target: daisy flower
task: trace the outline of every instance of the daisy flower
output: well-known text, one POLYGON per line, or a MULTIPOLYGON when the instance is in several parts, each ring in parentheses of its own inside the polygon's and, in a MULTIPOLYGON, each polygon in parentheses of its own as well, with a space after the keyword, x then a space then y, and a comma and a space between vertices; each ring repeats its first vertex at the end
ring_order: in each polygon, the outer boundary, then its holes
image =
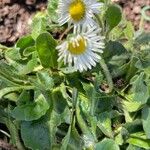
POLYGON ((58 10, 58 15, 60 16, 58 20, 59 24, 62 25, 68 22, 71 24, 77 25, 82 24, 87 25, 87 24, 92 26, 96 22, 93 19, 94 14, 100 13, 99 12, 99 10, 103 3, 97 2, 97 0, 61 0, 59 1, 58 10))
POLYGON ((68 39, 61 44, 62 45, 57 46, 59 59, 58 57, 58 62, 62 60, 63 60, 65 65, 67 64, 69 67, 67 68, 74 68, 72 69, 76 71, 78 70, 81 72, 85 70, 86 71, 92 68, 92 66, 96 66, 96 63, 99 62, 100 58, 101 58, 99 54, 103 52, 102 50, 104 47, 104 37, 102 36, 100 36, 100 31, 101 29, 96 26, 91 27, 89 26, 85 27, 84 25, 83 27, 77 28, 76 35, 75 33, 72 37, 68 37, 68 39))

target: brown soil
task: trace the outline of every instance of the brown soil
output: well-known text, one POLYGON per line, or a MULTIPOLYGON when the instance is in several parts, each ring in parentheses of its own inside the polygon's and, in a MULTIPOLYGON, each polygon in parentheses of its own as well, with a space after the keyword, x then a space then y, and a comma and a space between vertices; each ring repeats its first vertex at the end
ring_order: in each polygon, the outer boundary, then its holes
MULTIPOLYGON (((135 27, 136 30, 140 29, 139 28, 141 17, 141 11, 144 6, 150 6, 150 0, 111 0, 121 5, 123 9, 123 13, 125 14, 127 19, 131 21, 135 27)), ((148 22, 149 21, 145 21, 144 24, 144 28, 146 31, 150 31, 150 21, 148 22)), ((148 12, 147 10, 147 14, 150 18, 150 9, 148 12)))
POLYGON ((3 148, 2 150, 17 150, 13 145, 8 143, 5 138, 5 140, 1 140, 0 138, 0 149, 3 148))
POLYGON ((14 44, 15 41, 20 37, 28 33, 29 31, 29 24, 31 23, 31 19, 33 15, 37 11, 41 11, 46 8, 46 0, 7 0, 0 0, 0 43, 2 44, 9 45, 7 46, 14 44))

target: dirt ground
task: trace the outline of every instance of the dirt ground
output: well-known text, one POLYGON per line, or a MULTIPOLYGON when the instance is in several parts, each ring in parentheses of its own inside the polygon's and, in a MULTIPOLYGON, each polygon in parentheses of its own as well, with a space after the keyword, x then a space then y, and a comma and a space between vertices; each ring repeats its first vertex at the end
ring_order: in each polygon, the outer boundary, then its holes
MULTIPOLYGON (((122 6, 123 10, 123 12, 126 16, 126 18, 132 22, 135 27, 136 30, 140 29, 139 28, 140 21, 141 19, 141 12, 142 8, 146 6, 150 6, 150 0, 112 0, 114 1, 122 6)), ((149 31, 150 33, 150 20, 149 22, 147 21, 144 22, 144 27, 147 32, 149 31)), ((145 13, 150 17, 150 10, 145 13)))
POLYGON ((0 0, 0 42, 1 44, 12 45, 15 43, 18 38, 28 33, 30 29, 29 30, 29 25, 31 22, 32 17, 35 13, 37 11, 43 11, 46 7, 46 0, 0 0))
MULTIPOLYGON (((30 22, 31 24, 32 17, 35 13, 37 11, 41 11, 46 9, 47 1, 48 0, 0 0, 0 43, 9 46, 13 45, 16 41, 17 39, 26 34, 30 31, 29 26, 30 22)), ((123 7, 123 11, 126 15, 127 19, 132 21, 134 25, 136 30, 140 27, 139 26, 141 16, 140 12, 143 7, 147 5, 150 5, 150 0, 112 0, 119 4, 123 7)), ((150 31, 150 22, 145 22, 145 29, 146 31, 150 31)), ((150 16, 150 10, 148 13, 149 13, 150 16)))

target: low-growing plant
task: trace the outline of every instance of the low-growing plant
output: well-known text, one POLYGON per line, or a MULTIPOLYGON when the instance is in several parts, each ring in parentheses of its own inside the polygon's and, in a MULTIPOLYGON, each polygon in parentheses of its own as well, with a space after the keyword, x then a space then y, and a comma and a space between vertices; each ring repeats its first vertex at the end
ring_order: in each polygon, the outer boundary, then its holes
POLYGON ((142 19, 139 31, 135 31, 131 23, 125 19, 119 6, 110 2, 110 0, 58 0, 49 0, 47 10, 36 14, 32 21, 31 28, 31 33, 19 39, 12 48, 0 45, 0 125, 4 128, 0 128, 1 136, 7 138, 9 142, 15 146, 20 150, 28 149, 39 150, 101 150, 135 150, 150 149, 150 45, 150 33, 145 33, 142 27, 142 19))

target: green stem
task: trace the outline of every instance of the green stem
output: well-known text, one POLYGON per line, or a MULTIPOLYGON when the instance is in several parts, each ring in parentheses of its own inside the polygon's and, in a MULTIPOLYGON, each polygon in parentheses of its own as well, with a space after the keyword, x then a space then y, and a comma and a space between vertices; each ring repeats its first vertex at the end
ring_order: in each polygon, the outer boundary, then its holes
POLYGON ((86 135, 91 135, 91 134, 84 120, 81 115, 79 106, 77 106, 76 110, 76 114, 77 120, 81 130, 82 130, 83 134, 86 135))
POLYGON ((144 25, 144 19, 142 15, 139 26, 139 31, 143 32, 141 31, 145 30, 143 29, 144 25))
POLYGON ((19 86, 15 87, 16 86, 12 87, 7 87, 1 90, 0 91, 0 101, 2 97, 9 93, 14 92, 20 90, 29 90, 34 89, 34 86, 19 86))
POLYGON ((79 104, 79 102, 77 102, 78 94, 78 92, 76 88, 74 88, 73 91, 73 99, 74 103, 73 101, 73 106, 74 108, 74 104, 76 104, 75 108, 72 109, 76 109, 76 111, 75 111, 78 123, 84 135, 85 133, 85 135, 88 134, 89 136, 90 133, 88 128, 83 118, 82 117, 82 116, 80 112, 80 107, 78 106, 79 104))
POLYGON ((24 147, 21 142, 20 139, 18 131, 16 127, 13 123, 8 124, 10 125, 9 128, 10 134, 11 132, 11 137, 15 138, 12 140, 15 140, 15 144, 19 150, 25 150, 24 147))
POLYGON ((105 62, 104 59, 101 58, 100 63, 100 64, 103 70, 107 80, 107 82, 109 86, 109 92, 107 93, 111 93, 113 89, 113 83, 111 75, 105 62))
MULTIPOLYGON (((4 123, 8 129, 10 133, 10 135, 4 131, 0 130, 0 132, 1 132, 11 139, 12 144, 17 147, 18 150, 25 150, 23 145, 20 139, 19 132, 18 128, 17 130, 17 126, 13 121, 13 119, 12 121, 10 117, 9 114, 7 119, 5 119, 4 123)), ((8 111, 11 111, 9 109, 10 106, 8 106, 8 111)), ((7 112, 9 113, 11 112, 7 112)))
POLYGON ((73 88, 72 98, 73 104, 73 109, 75 110, 77 103, 78 92, 76 88, 73 88))
POLYGON ((136 61, 137 63, 137 58, 133 56, 130 61, 129 69, 128 70, 126 76, 126 80, 128 83, 133 76, 134 76, 135 72, 137 72, 137 68, 135 66, 136 61))
MULTIPOLYGON (((105 74, 109 87, 109 93, 112 92, 113 88, 113 83, 111 75, 105 62, 104 59, 101 59, 100 62, 100 64, 105 74)), ((104 33, 104 26, 102 21, 99 15, 95 15, 96 18, 98 22, 100 27, 102 27, 102 31, 103 30, 102 32, 104 33)), ((105 36, 108 37, 109 33, 108 35, 109 31, 108 33, 107 31, 105 36)), ((95 103, 94 101, 93 103, 95 103)))
MULTIPOLYGON (((18 131, 17 126, 11 119, 9 115, 8 118, 6 122, 6 125, 10 133, 11 137, 11 139, 14 145, 20 150, 25 150, 25 149, 22 143, 21 142, 19 134, 19 129, 18 131)), ((8 109, 8 113, 10 113, 10 105, 9 103, 8 109)))
POLYGON ((96 94, 94 90, 92 95, 91 102, 91 109, 90 113, 91 111, 91 116, 94 116, 95 112, 96 105, 97 99, 95 98, 96 96, 96 94))

